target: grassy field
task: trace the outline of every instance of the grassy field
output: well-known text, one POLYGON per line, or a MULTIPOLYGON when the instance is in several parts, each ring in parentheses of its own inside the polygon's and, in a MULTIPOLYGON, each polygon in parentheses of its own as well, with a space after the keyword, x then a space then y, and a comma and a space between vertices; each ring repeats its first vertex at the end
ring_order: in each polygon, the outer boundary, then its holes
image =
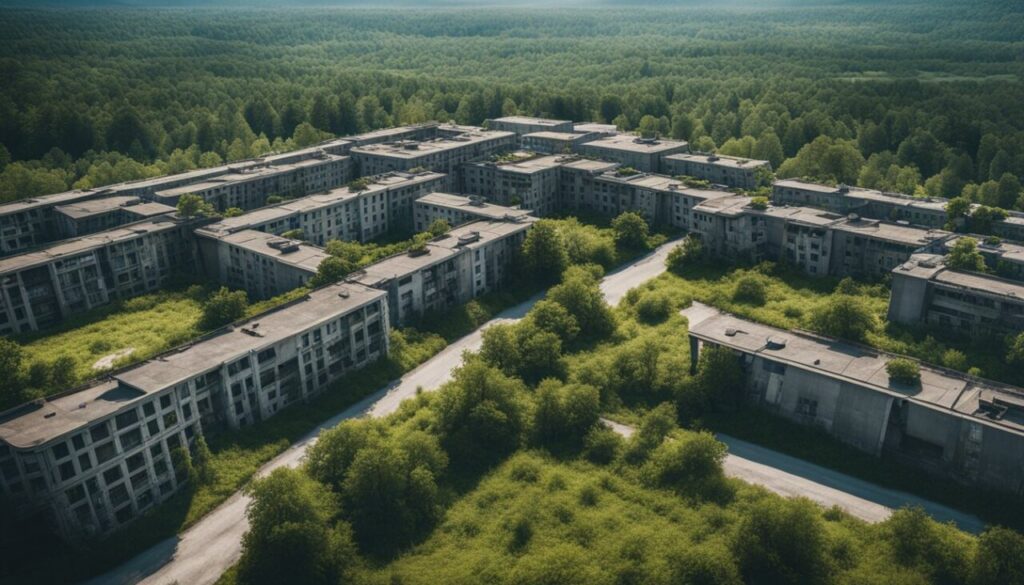
POLYGON ((103 370, 139 361, 199 335, 198 323, 201 317, 201 303, 182 291, 155 293, 134 298, 94 312, 81 315, 71 320, 58 330, 27 339, 23 346, 28 364, 37 361, 52 362, 56 357, 67 356, 74 358, 76 366, 75 373, 77 379, 82 380, 95 376, 103 370), (101 359, 127 351, 131 352, 101 368, 93 367, 101 359))

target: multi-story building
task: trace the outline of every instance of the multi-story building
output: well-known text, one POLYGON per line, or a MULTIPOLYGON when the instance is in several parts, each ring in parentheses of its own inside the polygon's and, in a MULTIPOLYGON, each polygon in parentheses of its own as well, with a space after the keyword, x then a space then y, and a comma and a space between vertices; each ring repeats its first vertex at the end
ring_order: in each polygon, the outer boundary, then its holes
POLYGON ((769 258, 767 221, 761 213, 749 213, 752 198, 738 195, 731 196, 711 198, 692 208, 691 230, 701 241, 706 254, 734 262, 755 263, 769 258))
POLYGON ((160 216, 153 219, 74 239, 63 241, 35 251, 0 259, 0 335, 38 330, 55 324, 70 315, 107 304, 114 300, 128 298, 160 289, 175 273, 192 270, 193 246, 190 223, 173 216, 160 216))
POLYGON ((219 427, 238 428, 272 416, 279 410, 318 393, 349 370, 359 368, 387 354, 388 311, 384 293, 352 282, 318 289, 302 299, 211 334, 187 346, 176 348, 141 364, 114 373, 106 379, 4 412, 0 418, 0 492, 25 515, 36 515, 69 539, 104 533, 128 523, 178 491, 188 478, 173 466, 173 450, 187 447, 198 434, 219 427))
POLYGON ((318 155, 287 162, 269 161, 260 165, 244 165, 231 168, 230 172, 199 182, 157 191, 151 196, 154 201, 175 207, 183 194, 197 194, 220 211, 232 208, 247 210, 264 206, 269 196, 298 197, 344 185, 351 177, 351 162, 348 157, 328 154, 320 150, 318 155))
POLYGON ((1024 284, 990 275, 951 269, 945 265, 943 256, 933 254, 916 254, 892 271, 892 288, 888 313, 888 321, 909 324, 925 324, 939 327, 945 330, 958 330, 973 336, 1014 334, 1024 331, 1024 284))
POLYGON ((330 256, 323 249, 304 242, 254 230, 244 230, 227 233, 213 232, 200 228, 196 232, 200 261, 206 275, 231 288, 245 290, 251 299, 268 299, 304 285, 317 274, 320 263, 330 256))
POLYGON ((688 152, 688 143, 684 141, 669 140, 653 138, 646 138, 625 134, 619 134, 579 144, 579 153, 588 157, 614 161, 642 172, 662 173, 662 158, 668 155, 679 153, 688 152))
POLYGON ((541 132, 573 132, 573 122, 565 120, 559 120, 522 116, 507 116, 494 119, 490 119, 485 122, 485 127, 494 130, 512 132, 521 140, 524 135, 541 132))
POLYGON ((905 221, 913 225, 936 228, 942 228, 947 223, 947 215, 945 210, 946 200, 934 198, 920 198, 843 185, 837 187, 795 179, 787 179, 774 182, 772 199, 777 204, 815 207, 842 214, 856 213, 861 216, 877 219, 896 221, 905 221))
POLYGON ((481 195, 503 206, 517 206, 531 211, 534 215, 541 216, 549 215, 558 209, 559 175, 559 167, 568 159, 558 155, 538 157, 524 152, 516 152, 496 161, 479 162, 465 165, 462 169, 464 192, 481 195))
POLYGON ((463 196, 438 192, 433 192, 416 199, 414 206, 414 224, 416 232, 425 232, 436 220, 444 220, 451 226, 457 226, 467 222, 481 220, 516 222, 526 221, 531 213, 527 210, 488 203, 484 198, 475 195, 463 196))
POLYGON ((396 230, 412 229, 413 203, 419 197, 442 187, 446 182, 446 175, 425 171, 415 173, 395 172, 369 178, 368 184, 355 187, 347 186, 262 208, 235 217, 225 218, 206 228, 211 231, 226 233, 241 230, 252 229, 278 235, 298 230, 304 240, 322 246, 333 239, 365 242, 396 230))
POLYGON ((1013 280, 1024 281, 1024 244, 981 235, 954 235, 942 241, 942 249, 935 252, 947 254, 961 238, 968 237, 975 240, 977 249, 982 255, 989 270, 996 275, 1013 280))
POLYGON ((533 217, 522 222, 482 221, 465 224, 429 242, 424 247, 388 258, 367 267, 351 276, 352 280, 387 292, 391 322, 395 326, 404 326, 428 313, 437 313, 456 306, 492 290, 508 279, 514 257, 533 222, 533 217))
POLYGON ((524 150, 547 154, 569 154, 577 152, 580 144, 601 137, 599 133, 569 132, 557 132, 545 131, 526 134, 521 137, 521 145, 524 150))
POLYGON ((144 202, 136 196, 114 196, 98 199, 92 199, 66 205, 56 206, 54 210, 59 238, 71 238, 107 230, 126 224, 176 212, 175 208, 155 202, 144 202))
POLYGON ((763 186, 768 186, 771 174, 771 164, 767 161, 713 154, 693 153, 681 153, 665 156, 663 171, 667 174, 675 176, 687 176, 708 181, 714 184, 735 188, 750 190, 763 186))
POLYGON ((916 252, 939 251, 951 234, 943 230, 914 227, 899 223, 892 223, 853 216, 833 225, 833 253, 830 272, 838 276, 852 276, 876 279, 890 274, 893 269, 910 259, 916 252))
POLYGON ((559 183, 558 208, 564 211, 589 209, 593 202, 592 197, 596 182, 600 176, 619 167, 618 163, 581 158, 568 158, 559 168, 559 183))
POLYGON ((588 122, 576 123, 573 126, 573 132, 582 133, 592 133, 597 134, 603 137, 613 136, 619 134, 620 132, 614 124, 607 124, 588 122))
POLYGON ((775 328, 703 308, 690 314, 691 364, 697 364, 699 351, 709 346, 727 347, 737 353, 737 365, 746 375, 745 399, 768 411, 798 423, 819 428, 851 446, 876 455, 884 454, 934 473, 951 476, 963 482, 1021 494, 1024 488, 1024 389, 998 384, 940 368, 921 365, 919 384, 910 385, 890 378, 885 367, 895 356, 833 338, 775 328))
MULTIPOLYGON (((360 175, 365 176, 382 174, 393 171, 428 170, 445 173, 453 180, 459 167, 466 163, 482 160, 515 149, 516 135, 510 132, 485 130, 461 126, 439 126, 439 137, 423 140, 406 140, 394 142, 383 142, 351 148, 351 154, 360 175)), ((457 185, 449 185, 445 188, 452 188, 457 185)))

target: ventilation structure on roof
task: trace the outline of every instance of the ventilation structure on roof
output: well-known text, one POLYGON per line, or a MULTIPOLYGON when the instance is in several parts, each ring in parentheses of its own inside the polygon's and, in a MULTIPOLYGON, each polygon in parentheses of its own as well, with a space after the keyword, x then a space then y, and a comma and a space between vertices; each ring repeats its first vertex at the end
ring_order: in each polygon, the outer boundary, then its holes
POLYGON ((784 349, 787 344, 787 339, 783 337, 779 336, 772 336, 767 339, 766 346, 767 349, 778 350, 784 349))

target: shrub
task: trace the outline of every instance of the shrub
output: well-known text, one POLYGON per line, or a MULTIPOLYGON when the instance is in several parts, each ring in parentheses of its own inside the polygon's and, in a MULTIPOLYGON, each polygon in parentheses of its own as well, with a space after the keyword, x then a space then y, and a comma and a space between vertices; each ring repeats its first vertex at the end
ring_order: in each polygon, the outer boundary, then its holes
POLYGON ((671 250, 666 259, 666 264, 669 270, 677 273, 686 267, 698 262, 703 258, 703 248, 700 240, 692 235, 688 235, 679 246, 677 246, 671 250))
POLYGON ((620 452, 624 441, 620 435, 613 430, 603 425, 594 425, 584 438, 584 456, 593 463, 604 465, 613 462, 620 452))
POLYGON ((757 501, 746 514, 740 523, 733 544, 733 550, 747 582, 798 585, 824 583, 828 575, 828 563, 826 553, 826 533, 816 505, 809 500, 765 497, 757 501))
POLYGON ((764 210, 768 208, 769 202, 768 197, 758 196, 752 198, 749 206, 753 209, 760 210, 764 210))
POLYGON ((651 324, 659 323, 667 319, 672 314, 673 306, 671 298, 664 292, 650 292, 642 296, 636 304, 636 309, 638 318, 646 323, 651 324))
POLYGON ((231 291, 226 287, 222 287, 210 296, 203 305, 200 326, 205 329, 211 329, 225 325, 241 318, 245 315, 248 307, 247 295, 245 291, 231 291))
POLYGON ((920 379, 920 372, 919 365, 914 361, 904 358, 895 358, 886 363, 886 369, 891 381, 903 384, 912 385, 919 383, 920 379))
POLYGON ((752 274, 748 274, 739 279, 736 284, 733 294, 732 299, 736 302, 758 306, 764 305, 767 299, 767 285, 763 279, 752 274))
POLYGON ((874 331, 877 327, 877 319, 863 300, 857 297, 845 295, 833 295, 828 301, 814 312, 811 317, 812 327, 827 335, 858 341, 864 341, 868 333, 874 331))

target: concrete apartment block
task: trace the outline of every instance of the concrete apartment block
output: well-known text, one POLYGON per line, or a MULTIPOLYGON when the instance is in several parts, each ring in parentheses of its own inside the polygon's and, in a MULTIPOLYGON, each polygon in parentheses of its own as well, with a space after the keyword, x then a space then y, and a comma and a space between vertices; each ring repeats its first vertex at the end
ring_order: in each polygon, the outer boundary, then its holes
POLYGON ((519 248, 534 220, 529 217, 525 222, 481 221, 465 224, 430 242, 422 249, 414 250, 382 260, 350 276, 351 280, 387 292, 392 326, 405 326, 428 313, 438 313, 454 307, 492 290, 507 280, 515 252, 519 248))
POLYGON ((460 126, 439 126, 439 137, 423 140, 409 140, 376 143, 352 148, 351 155, 361 176, 376 175, 394 171, 427 170, 444 173, 451 178, 462 164, 479 160, 514 149, 516 142, 516 135, 510 132, 486 130, 460 126))
POLYGON ((346 186, 261 208, 239 216, 223 219, 205 228, 210 231, 227 233, 247 229, 253 229, 277 235, 294 230, 301 230, 303 239, 321 247, 333 239, 365 242, 383 235, 391 231, 412 229, 413 202, 419 197, 442 187, 448 181, 445 175, 428 171, 415 172, 393 172, 373 177, 365 188, 354 189, 346 186))
POLYGON ((713 184, 748 190, 752 190, 759 187, 760 177, 765 176, 771 171, 771 164, 767 161, 713 154, 693 153, 680 153, 665 156, 663 160, 663 172, 673 176, 688 176, 709 181, 713 184))
POLYGON ((196 231, 199 259, 205 274, 220 283, 233 289, 244 290, 248 293, 250 300, 265 300, 284 293, 304 285, 317 274, 320 263, 330 256, 323 249, 304 242, 254 230, 243 230, 224 234, 220 234, 201 229, 196 231))
POLYGON ((726 347, 737 353, 737 364, 747 376, 746 400, 778 415, 804 425, 817 427, 857 449, 877 455, 883 453, 898 456, 902 462, 968 483, 1020 494, 1024 482, 1024 389, 998 384, 937 367, 922 366, 920 383, 913 386, 891 380, 885 366, 895 356, 832 338, 770 327, 714 311, 711 315, 689 322, 692 363, 696 365, 700 349, 710 346, 726 347))
POLYGON ((54 209, 58 232, 61 238, 73 238, 112 229, 116 227, 162 215, 168 215, 176 212, 175 208, 160 203, 144 202, 137 196, 113 196, 100 199, 94 199, 55 207, 54 209))
POLYGON ((438 192, 433 192, 417 199, 414 204, 415 232, 425 232, 435 220, 443 220, 453 227, 471 221, 484 220, 516 222, 526 221, 530 214, 529 210, 498 205, 490 203, 480 196, 464 196, 438 192))
POLYGON ((350 282, 315 290, 304 298, 244 322, 238 323, 84 387, 0 413, 0 491, 24 514, 33 515, 70 540, 106 533, 126 524, 177 492, 188 479, 173 469, 171 451, 189 446, 198 434, 220 428, 238 428, 273 416, 281 409, 319 393, 347 371, 362 367, 387 354, 388 313, 384 293, 350 282))
POLYGON ((917 226, 940 228, 946 224, 947 218, 945 210, 946 200, 933 198, 924 199, 843 185, 835 187, 796 179, 786 179, 774 182, 772 199, 777 204, 815 207, 842 214, 856 213, 861 216, 877 219, 896 221, 901 220, 917 226))
POLYGON ((945 265, 943 257, 935 254, 915 254, 908 261, 893 269, 888 319, 893 322, 912 324, 926 324, 975 336, 1016 334, 1024 330, 1024 283, 985 274, 950 269, 945 265))
POLYGON ((658 173, 662 171, 662 158, 671 154, 688 152, 688 143, 684 141, 668 140, 653 138, 642 138, 634 135, 620 134, 582 143, 579 147, 579 152, 583 155, 588 157, 614 161, 642 172, 658 173))
POLYGON ((123 299, 158 290, 178 271, 192 271, 194 246, 191 235, 192 222, 169 216, 159 216, 153 219, 54 244, 36 251, 0 259, 0 334, 20 333, 38 330, 53 325, 72 314, 105 305, 117 299, 123 299))
POLYGON ((464 165, 462 169, 464 192, 478 194, 502 206, 518 206, 524 209, 529 209, 535 216, 544 216, 552 213, 558 209, 559 167, 571 158, 557 155, 547 156, 538 156, 524 152, 516 152, 508 155, 497 161, 478 162, 464 165))
POLYGON ((348 157, 332 155, 320 151, 320 155, 286 163, 270 162, 256 166, 248 165, 231 168, 230 172, 199 182, 157 191, 151 196, 154 201, 175 207, 182 195, 190 194, 198 195, 221 211, 233 208, 248 210, 264 206, 268 197, 274 195, 284 197, 296 197, 333 188, 346 183, 351 177, 351 161, 348 157))
POLYGON ((485 122, 486 127, 493 130, 512 132, 521 140, 524 135, 540 132, 573 132, 573 121, 559 120, 522 116, 508 116, 494 119, 490 119, 485 122))

